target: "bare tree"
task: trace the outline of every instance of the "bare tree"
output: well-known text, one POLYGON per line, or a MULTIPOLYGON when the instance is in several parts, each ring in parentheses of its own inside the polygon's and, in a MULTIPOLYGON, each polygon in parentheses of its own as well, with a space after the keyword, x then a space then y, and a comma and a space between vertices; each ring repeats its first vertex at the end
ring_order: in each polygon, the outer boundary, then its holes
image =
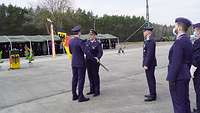
POLYGON ((73 0, 42 0, 41 3, 41 7, 42 7, 49 10, 51 13, 60 12, 58 13, 63 13, 67 11, 67 10, 72 8, 73 4, 73 0))
POLYGON ((41 0, 40 7, 41 7, 48 10, 50 13, 51 11, 52 17, 48 17, 50 18, 54 21, 54 25, 55 24, 57 28, 61 28, 63 27, 63 23, 64 13, 73 8, 73 6, 74 0, 41 0))

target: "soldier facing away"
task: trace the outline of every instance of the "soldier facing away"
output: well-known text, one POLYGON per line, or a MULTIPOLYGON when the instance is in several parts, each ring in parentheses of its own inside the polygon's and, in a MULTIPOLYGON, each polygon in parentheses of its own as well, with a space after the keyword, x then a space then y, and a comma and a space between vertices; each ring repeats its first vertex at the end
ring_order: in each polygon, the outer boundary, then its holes
POLYGON ((85 43, 80 38, 81 33, 80 31, 81 27, 79 26, 77 26, 73 28, 72 31, 75 35, 74 34, 74 38, 71 39, 69 43, 69 48, 70 52, 72 55, 72 71, 73 75, 72 80, 72 99, 73 101, 78 100, 80 102, 84 102, 89 100, 89 98, 86 98, 83 93, 85 80, 86 67, 84 55, 85 49, 85 43), (78 87, 78 95, 77 92, 77 85, 78 87))

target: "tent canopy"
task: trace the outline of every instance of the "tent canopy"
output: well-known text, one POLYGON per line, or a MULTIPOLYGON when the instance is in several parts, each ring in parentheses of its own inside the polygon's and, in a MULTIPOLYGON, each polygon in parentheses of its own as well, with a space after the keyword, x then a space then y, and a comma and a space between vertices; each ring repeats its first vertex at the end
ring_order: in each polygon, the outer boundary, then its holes
MULTIPOLYGON (((31 42, 29 41, 34 42, 42 42, 46 41, 51 40, 51 37, 47 35, 41 35, 29 36, 22 35, 18 36, 0 36, 0 42, 11 42, 9 41, 14 42, 31 42)), ((60 38, 56 35, 54 38, 56 41, 60 40, 60 38)))
MULTIPOLYGON (((18 36, 0 36, 0 43, 11 42, 42 42, 46 41, 51 40, 51 36, 49 35, 40 35, 30 36, 20 35, 18 36)), ((119 38, 110 34, 98 34, 97 38, 100 39, 119 39, 119 38)), ((89 39, 89 35, 87 34, 85 35, 81 35, 81 38, 84 39, 89 39)), ((55 41, 57 41, 61 40, 59 36, 57 35, 54 36, 55 41)))
MULTIPOLYGON (((97 37, 99 39, 119 39, 119 38, 113 35, 109 34, 98 34, 97 37)), ((81 35, 81 38, 84 39, 89 39, 90 35, 88 34, 84 35, 81 35)), ((72 37, 73 37, 73 36, 72 35, 72 37)))

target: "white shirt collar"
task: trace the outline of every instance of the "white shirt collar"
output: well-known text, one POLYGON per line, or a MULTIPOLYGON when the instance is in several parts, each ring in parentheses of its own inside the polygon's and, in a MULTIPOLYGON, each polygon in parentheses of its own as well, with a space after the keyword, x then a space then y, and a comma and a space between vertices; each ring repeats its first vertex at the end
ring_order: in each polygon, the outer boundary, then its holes
POLYGON ((148 34, 146 40, 150 40, 151 33, 149 36, 148 34))
POLYGON ((92 43, 97 41, 95 40, 97 39, 90 39, 90 43, 91 41, 92 43))
POLYGON ((74 38, 79 38, 81 36, 77 35, 74 35, 74 38))

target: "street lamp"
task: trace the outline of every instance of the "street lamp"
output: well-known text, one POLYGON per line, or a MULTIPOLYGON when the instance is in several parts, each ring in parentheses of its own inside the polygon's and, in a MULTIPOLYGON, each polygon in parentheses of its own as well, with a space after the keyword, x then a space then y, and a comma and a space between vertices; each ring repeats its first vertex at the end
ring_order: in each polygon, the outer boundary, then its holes
POLYGON ((53 25, 53 21, 51 19, 47 18, 47 21, 51 23, 50 30, 51 28, 51 32, 52 44, 52 56, 54 59, 56 55, 55 52, 55 47, 54 34, 53 25))

